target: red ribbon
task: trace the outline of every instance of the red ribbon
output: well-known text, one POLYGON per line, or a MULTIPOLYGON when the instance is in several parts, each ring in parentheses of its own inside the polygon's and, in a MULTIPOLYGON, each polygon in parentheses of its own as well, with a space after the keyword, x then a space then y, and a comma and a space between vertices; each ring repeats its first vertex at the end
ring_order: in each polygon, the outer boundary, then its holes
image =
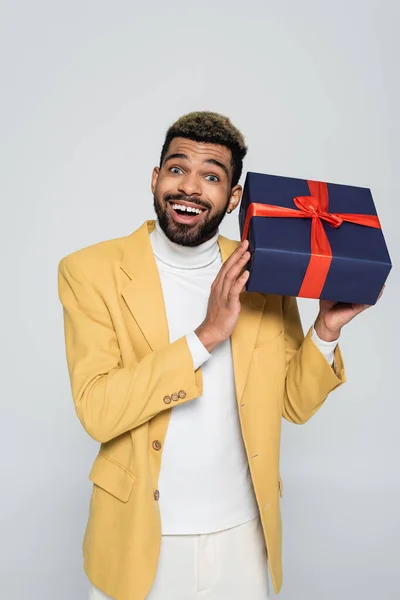
POLYGON ((329 201, 328 188, 326 182, 308 181, 310 196, 300 197, 295 197, 294 202, 299 210, 266 204, 250 203, 246 216, 242 237, 242 241, 247 238, 250 221, 254 216, 304 218, 311 218, 311 256, 298 296, 310 298, 319 298, 326 281, 332 260, 332 252, 330 244, 322 223, 324 221, 334 228, 340 227, 344 221, 378 229, 381 227, 378 217, 373 215, 328 213, 329 201))

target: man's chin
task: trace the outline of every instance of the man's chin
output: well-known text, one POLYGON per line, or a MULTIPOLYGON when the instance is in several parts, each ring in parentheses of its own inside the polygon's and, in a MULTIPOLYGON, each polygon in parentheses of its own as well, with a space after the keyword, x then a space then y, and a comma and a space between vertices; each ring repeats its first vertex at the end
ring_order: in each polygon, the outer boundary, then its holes
POLYGON ((196 246, 202 243, 204 240, 202 239, 201 228, 199 224, 184 224, 169 219, 166 228, 162 227, 164 232, 171 241, 180 245, 187 246, 196 246))

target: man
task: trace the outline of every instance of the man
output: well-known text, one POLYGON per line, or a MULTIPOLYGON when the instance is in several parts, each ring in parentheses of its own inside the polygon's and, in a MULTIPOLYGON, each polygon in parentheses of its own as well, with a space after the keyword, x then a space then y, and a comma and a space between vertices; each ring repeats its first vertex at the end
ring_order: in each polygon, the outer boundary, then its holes
POLYGON ((183 116, 168 130, 158 167, 153 170, 152 187, 157 222, 147 221, 130 236, 97 244, 69 255, 59 264, 59 291, 64 310, 67 357, 75 408, 85 430, 102 445, 89 476, 94 485, 83 548, 85 569, 91 583, 90 598, 98 600, 189 600, 201 598, 212 600, 260 600, 268 597, 267 560, 276 593, 282 585, 279 451, 282 416, 293 423, 304 423, 320 408, 329 393, 346 379, 337 340, 343 326, 366 306, 343 307, 323 300, 314 325, 304 339, 295 298, 244 292, 249 256, 247 242, 240 244, 220 236, 217 230, 226 213, 237 209, 241 195, 240 179, 246 148, 242 135, 226 117, 204 111, 183 116))

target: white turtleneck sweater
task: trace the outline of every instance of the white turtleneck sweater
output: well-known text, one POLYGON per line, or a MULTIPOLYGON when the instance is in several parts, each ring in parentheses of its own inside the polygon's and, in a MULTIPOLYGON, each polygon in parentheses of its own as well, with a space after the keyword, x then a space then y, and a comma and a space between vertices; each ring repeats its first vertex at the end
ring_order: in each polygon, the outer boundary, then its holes
MULTIPOLYGON (((160 497, 159 502, 163 535, 170 534, 203 534, 227 529, 244 523, 259 515, 251 480, 238 417, 230 339, 217 346, 210 355, 193 331, 205 320, 211 285, 222 266, 218 243, 218 232, 211 239, 196 247, 184 247, 170 241, 164 233, 157 220, 155 230, 149 234, 161 281, 171 344, 185 334, 192 354, 195 370, 202 366, 203 384, 203 395, 188 403, 173 407, 164 445, 159 482, 160 497)), ((314 331, 313 341, 332 365, 335 343, 321 342, 314 331)))

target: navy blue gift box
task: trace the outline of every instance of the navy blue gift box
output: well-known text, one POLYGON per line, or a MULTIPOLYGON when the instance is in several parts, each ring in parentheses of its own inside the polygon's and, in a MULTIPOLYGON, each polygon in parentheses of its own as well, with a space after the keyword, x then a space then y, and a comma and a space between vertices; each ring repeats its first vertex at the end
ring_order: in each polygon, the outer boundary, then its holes
POLYGON ((239 222, 242 239, 248 237, 251 256, 249 266, 250 274, 246 287, 246 291, 315 298, 350 303, 375 304, 391 269, 391 263, 370 190, 366 188, 304 180, 250 172, 246 176, 239 216, 239 222))

